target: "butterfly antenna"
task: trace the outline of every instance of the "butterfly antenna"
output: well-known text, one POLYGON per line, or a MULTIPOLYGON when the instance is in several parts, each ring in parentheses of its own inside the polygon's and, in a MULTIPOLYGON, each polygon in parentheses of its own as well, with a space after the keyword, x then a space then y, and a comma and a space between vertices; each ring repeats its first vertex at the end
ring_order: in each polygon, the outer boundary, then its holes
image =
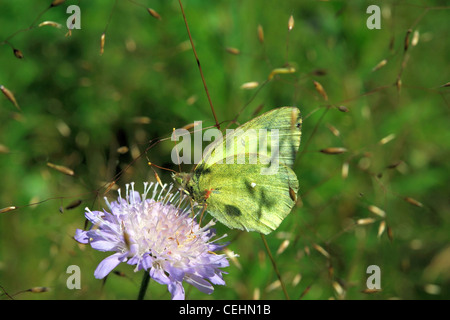
POLYGON ((170 171, 174 173, 178 173, 178 172, 172 169, 161 167, 149 161, 148 160, 148 164, 149 166, 158 168, 162 170, 170 171))
POLYGON ((215 121, 216 125, 215 124, 216 128, 220 130, 220 125, 217 118, 212 102, 206 82, 204 77, 199 58, 198 57, 188 25, 183 7, 181 1, 182 0, 178 0, 179 3, 188 34, 191 45, 200 73, 201 77, 206 93, 215 121))

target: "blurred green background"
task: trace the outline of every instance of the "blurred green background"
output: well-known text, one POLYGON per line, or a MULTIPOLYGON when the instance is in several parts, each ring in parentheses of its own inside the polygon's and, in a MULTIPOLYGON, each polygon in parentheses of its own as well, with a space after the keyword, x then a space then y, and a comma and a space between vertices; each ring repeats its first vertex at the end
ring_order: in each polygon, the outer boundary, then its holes
MULTIPOLYGON (((441 87, 449 81, 449 8, 444 1, 184 1, 184 8, 219 122, 237 119, 240 124, 274 107, 298 105, 303 115, 303 136, 295 169, 300 181, 299 203, 276 231, 266 237, 291 299, 450 299, 449 120, 449 87, 441 87), (369 265, 379 265, 381 272, 381 292, 365 293, 369 265), (377 3, 381 9, 381 29, 368 30, 366 8, 377 3), (273 68, 292 66, 297 72, 267 79, 273 68), (331 155, 319 151, 331 147, 346 147, 346 153, 331 155), (260 87, 248 90, 241 89, 241 84, 256 80, 260 87), (315 89, 314 81, 319 82, 327 93, 328 101, 315 89), (289 33, 287 24, 291 14, 296 22, 289 33), (383 210, 385 217, 373 213, 371 205, 383 210), (264 42, 258 38, 258 24, 263 28, 264 42), (388 63, 377 70, 372 70, 385 58, 388 63), (239 49, 239 54, 231 54, 227 48, 239 49), (408 49, 403 50, 409 28, 408 49), (407 202, 407 196, 421 203, 407 202), (348 112, 338 110, 344 105, 348 112)), ((170 137, 172 130, 202 119, 204 128, 214 122, 177 1, 68 1, 42 13, 51 1, 2 1, 0 19, 0 83, 14 93, 21 111, 2 95, 0 101, 0 208, 16 205, 19 209, 0 214, 0 285, 11 295, 35 286, 51 287, 51 291, 39 294, 23 293, 13 297, 17 299, 136 299, 142 274, 133 272, 134 267, 123 264, 115 268, 125 276, 111 274, 105 283, 92 275, 100 260, 110 255, 76 243, 72 238, 77 228, 84 228, 84 207, 102 208, 104 187, 120 173, 116 186, 155 180, 146 157, 155 164, 176 170, 169 157, 174 143, 166 139, 145 152, 152 139, 170 137), (81 10, 81 28, 66 38, 67 5, 78 4, 81 10), (81 266, 81 290, 67 290, 67 266, 81 266), (6 43, 11 34, 48 20, 62 24, 62 29, 46 26, 18 33, 6 43), (70 177, 46 166, 47 162, 70 167, 76 174, 70 177), (78 199, 84 202, 73 210, 58 211, 78 199), (145 8, 153 8, 163 19, 154 19, 145 8), (100 37, 105 32, 104 54, 100 56, 100 37), (14 56, 12 47, 23 52, 23 60, 14 56), (125 145, 130 149, 123 155, 116 150, 125 145)), ((285 299, 259 234, 230 230, 217 223, 217 234, 228 233, 229 249, 241 256, 225 270, 226 286, 217 286, 210 297, 186 285, 187 299, 285 299)), ((166 287, 151 281, 146 299, 171 299, 166 287)), ((157 171, 164 183, 172 181, 168 173, 157 171)), ((108 198, 115 199, 115 191, 109 191, 108 198)))

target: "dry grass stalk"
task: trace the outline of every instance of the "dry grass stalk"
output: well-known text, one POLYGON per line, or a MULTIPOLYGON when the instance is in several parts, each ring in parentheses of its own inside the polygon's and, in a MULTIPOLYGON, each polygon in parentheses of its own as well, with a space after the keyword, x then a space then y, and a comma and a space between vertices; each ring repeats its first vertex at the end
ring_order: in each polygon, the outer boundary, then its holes
POLYGON ((383 219, 383 221, 381 221, 379 225, 377 237, 380 238, 381 236, 384 232, 386 228, 386 223, 383 219))
POLYGON ((260 25, 259 24, 257 30, 258 36, 258 40, 259 38, 260 43, 264 43, 264 34, 263 27, 260 25))
POLYGON ((340 135, 340 131, 332 125, 331 124, 327 124, 328 129, 332 132, 332 134, 336 136, 337 137, 341 136, 340 135))
POLYGON ((135 117, 133 118, 133 122, 137 124, 147 124, 151 123, 151 119, 149 117, 143 116, 139 116, 141 117, 135 117))
POLYGON ((47 166, 58 171, 67 175, 72 176, 74 175, 74 171, 71 169, 67 167, 61 165, 57 165, 49 162, 47 162, 47 166))
POLYGON ((412 46, 416 46, 418 44, 419 40, 419 31, 417 30, 415 30, 413 34, 413 39, 412 37, 411 44, 412 46))
POLYGON ((268 80, 271 80, 275 75, 280 74, 287 74, 294 73, 296 72, 295 68, 291 67, 287 68, 277 68, 272 70, 268 77, 268 80))
POLYGON ((404 51, 405 53, 408 49, 409 45, 409 38, 412 31, 411 29, 408 29, 406 35, 405 34, 404 47, 404 51))
POLYGON ((255 88, 259 86, 259 82, 255 81, 251 81, 253 82, 247 82, 242 84, 240 88, 246 90, 254 89, 255 88))
POLYGON ((21 50, 15 48, 14 47, 13 52, 16 58, 21 59, 25 58, 24 57, 23 52, 22 54, 21 50))
POLYGON ((54 7, 59 5, 65 2, 65 0, 53 0, 50 6, 50 7, 54 7))
POLYGON ((422 203, 418 201, 413 198, 409 197, 405 197, 404 200, 409 203, 415 206, 419 207, 423 207, 423 204, 422 203))
POLYGON ((153 9, 151 8, 147 8, 147 10, 151 16, 159 20, 161 20, 161 16, 153 9))
POLYGON ((7 207, 0 209, 0 214, 3 213, 15 210, 18 208, 15 206, 10 206, 8 207, 7 207))
POLYGON ((337 109, 342 112, 349 112, 349 109, 347 107, 340 105, 342 106, 338 106, 337 109))
POLYGON ((347 149, 342 147, 328 147, 330 148, 325 148, 320 150, 321 153, 333 155, 337 154, 341 154, 347 152, 347 149))
POLYGON ((363 219, 358 219, 356 222, 357 225, 366 225, 374 223, 376 220, 372 218, 361 218, 363 219))
POLYGON ((117 181, 112 181, 108 186, 103 194, 104 195, 105 195, 115 186, 116 182, 117 181))
POLYGON ((50 291, 50 288, 46 287, 34 287, 27 290, 28 291, 34 293, 42 293, 50 291))
POLYGON ((289 193, 290 197, 292 200, 292 201, 296 202, 297 200, 297 196, 295 192, 292 188, 289 187, 289 193))
POLYGON ((49 26, 54 27, 59 29, 63 26, 62 25, 56 22, 52 21, 44 21, 38 25, 38 27, 49 26))
POLYGON ((105 39, 105 33, 102 33, 101 37, 100 46, 100 55, 103 55, 104 51, 105 39))
POLYGON ((128 152, 129 150, 130 149, 126 146, 123 146, 119 147, 116 151, 120 154, 124 154, 128 152))
POLYGON ((292 30, 294 26, 294 21, 295 23, 293 15, 291 15, 288 22, 288 31, 291 31, 292 30))
POLYGON ((2 85, 0 85, 0 89, 7 99, 14 104, 15 107, 19 110, 21 110, 19 106, 15 97, 11 91, 2 85))
POLYGON ((376 71, 380 69, 386 65, 387 64, 387 60, 385 59, 381 61, 372 69, 372 72, 376 71))
POLYGON ((385 218, 386 216, 386 214, 384 210, 380 209, 380 208, 373 205, 369 205, 368 208, 368 210, 376 215, 381 216, 379 217, 385 218))
POLYGON ((391 227, 389 226, 387 226, 387 233, 388 237, 391 242, 393 241, 393 232, 391 227))
POLYGON ((383 138, 379 141, 379 144, 382 145, 386 144, 394 139, 397 136, 394 134, 389 134, 389 135, 383 138))
POLYGON ((71 203, 65 207, 66 210, 70 210, 76 208, 80 205, 81 205, 82 201, 83 200, 77 199, 79 200, 76 200, 71 203))
POLYGON ((315 88, 318 93, 322 96, 325 101, 328 101, 328 97, 326 92, 323 87, 319 82, 315 81, 313 81, 314 83, 315 88))
POLYGON ((349 169, 349 164, 348 162, 344 162, 342 166, 341 173, 342 178, 345 179, 348 177, 349 169))
POLYGON ((240 50, 236 48, 231 47, 227 47, 226 50, 229 53, 234 55, 238 55, 240 54, 240 50))
POLYGON ((290 243, 291 242, 287 239, 283 241, 279 247, 276 253, 278 255, 282 253, 286 250, 290 243))
POLYGON ((328 259, 330 258, 330 254, 322 247, 319 245, 314 243, 313 245, 312 245, 314 249, 320 253, 328 259))

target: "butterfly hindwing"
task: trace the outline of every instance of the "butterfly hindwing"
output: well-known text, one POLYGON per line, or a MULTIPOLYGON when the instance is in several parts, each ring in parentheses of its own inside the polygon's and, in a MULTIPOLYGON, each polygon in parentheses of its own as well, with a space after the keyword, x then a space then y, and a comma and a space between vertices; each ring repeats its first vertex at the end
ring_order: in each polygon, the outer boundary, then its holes
POLYGON ((299 185, 296 175, 289 167, 281 164, 278 168, 278 173, 274 175, 262 175, 261 171, 266 165, 259 163, 232 166, 225 164, 217 164, 210 167, 199 176, 197 181, 194 177, 194 182, 198 187, 196 196, 201 197, 205 195, 205 191, 209 191, 206 201, 207 211, 218 220, 230 228, 235 228, 248 231, 256 231, 266 234, 276 229, 291 210, 295 203, 290 194, 290 189, 297 193, 299 185))

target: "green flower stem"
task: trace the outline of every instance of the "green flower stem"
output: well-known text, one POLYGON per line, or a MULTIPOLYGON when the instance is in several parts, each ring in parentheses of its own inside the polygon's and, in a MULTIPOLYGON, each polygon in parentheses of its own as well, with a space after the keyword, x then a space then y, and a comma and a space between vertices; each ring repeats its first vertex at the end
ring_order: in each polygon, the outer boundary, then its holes
POLYGON ((150 279, 149 271, 144 270, 144 276, 143 276, 139 292, 137 300, 143 300, 145 296, 150 279))

